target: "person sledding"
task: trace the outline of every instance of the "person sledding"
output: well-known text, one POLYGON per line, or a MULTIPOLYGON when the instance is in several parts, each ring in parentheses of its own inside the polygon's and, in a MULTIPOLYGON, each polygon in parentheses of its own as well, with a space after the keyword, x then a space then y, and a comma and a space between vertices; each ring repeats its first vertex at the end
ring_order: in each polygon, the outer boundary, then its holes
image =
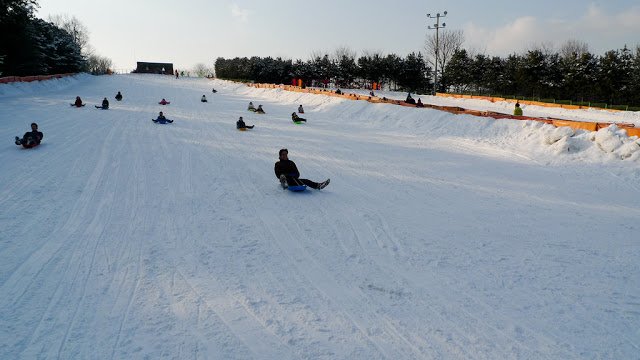
POLYGON ((204 103, 204 102, 208 102, 205 95, 202 95, 201 99, 200 101, 204 103))
POLYGON ((253 103, 251 102, 250 102, 247 109, 249 111, 255 112, 256 110, 256 108, 255 108, 253 103))
POLYGON ((105 97, 102 102, 102 105, 100 106, 94 106, 98 109, 102 109, 105 110, 109 109, 109 102, 106 97, 105 97))
POLYGON ((156 119, 152 119, 153 122, 155 123, 164 124, 169 123, 173 123, 173 120, 170 120, 165 117, 162 111, 160 111, 158 116, 156 119))
POLYGON ((115 98, 117 101, 121 101, 123 98, 123 96, 120 91, 118 91, 115 97, 115 98))
POLYGON ((166 105, 170 104, 170 102, 163 98, 159 103, 161 105, 166 105))
POLYGON ((424 105, 421 100, 421 98, 419 98, 416 104, 416 108, 417 107, 421 108, 424 107, 424 105))
POLYGON ((520 102, 516 102, 513 114, 515 116, 523 116, 523 111, 519 103, 520 102))
POLYGON ((416 101, 412 98, 410 93, 409 92, 405 101, 406 103, 411 104, 416 104, 416 101))
POLYGON ((298 108, 297 112, 301 114, 304 114, 304 110, 302 105, 301 104, 298 108))
POLYGON ((81 107, 87 105, 85 104, 84 104, 79 96, 77 96, 74 103, 69 105, 72 105, 70 106, 81 107))
POLYGON ((262 105, 259 105, 257 109, 255 111, 256 113, 261 114, 265 114, 265 112, 262 107, 262 105))
POLYGON ((217 90, 214 88, 212 88, 212 93, 217 93, 217 90))
POLYGON ((276 177, 280 180, 281 186, 285 189, 290 186, 307 186, 317 190, 325 188, 330 183, 330 179, 328 179, 323 182, 319 183, 306 179, 299 179, 300 174, 295 163, 288 159, 288 149, 281 149, 279 152, 279 161, 275 163, 274 170, 276 177))
POLYGON ((21 138, 17 136, 15 138, 15 144, 20 146, 21 145, 26 148, 31 148, 36 146, 40 144, 43 138, 43 132, 38 131, 38 127, 37 123, 31 123, 31 131, 25 133, 23 137, 21 138))
POLYGON ((236 122, 236 126, 238 130, 254 129, 254 125, 249 125, 251 126, 246 125, 243 119, 243 117, 239 117, 238 121, 236 122))
POLYGON ((304 122, 306 123, 307 120, 303 118, 300 118, 294 111, 291 116, 292 117, 292 121, 297 124, 301 124, 299 123, 304 122))

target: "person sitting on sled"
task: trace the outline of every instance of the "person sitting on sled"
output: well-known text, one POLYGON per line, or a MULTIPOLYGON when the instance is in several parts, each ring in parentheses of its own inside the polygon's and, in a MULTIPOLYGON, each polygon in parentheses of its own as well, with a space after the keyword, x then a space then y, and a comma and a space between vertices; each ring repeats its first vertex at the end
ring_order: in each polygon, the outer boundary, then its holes
POLYGON ((239 119, 236 124, 238 130, 239 129, 253 129, 254 127, 254 125, 249 126, 244 123, 243 117, 239 117, 239 119))
POLYGON ((424 107, 424 105, 421 101, 421 98, 419 98, 416 104, 416 107, 424 107))
POLYGON ((166 105, 170 103, 170 102, 167 101, 163 98, 159 103, 159 104, 164 105, 166 105))
POLYGON ((302 105, 301 104, 298 108, 297 112, 301 114, 304 114, 304 110, 302 105))
POLYGON ((123 96, 119 90, 118 92, 115 97, 115 98, 117 101, 121 101, 123 97, 123 96))
POLYGON ((255 112, 256 110, 252 102, 250 102, 247 109, 248 111, 252 111, 255 112))
POLYGON ((162 111, 160 111, 158 116, 157 119, 152 119, 153 122, 158 123, 164 124, 167 123, 171 123, 174 121, 168 119, 164 116, 162 111))
POLYGON ((73 106, 80 107, 84 106, 84 104, 82 102, 81 98, 78 96, 77 96, 73 105, 73 106))
POLYGON ((205 95, 202 95, 202 97, 200 101, 203 102, 208 102, 205 95))
POLYGON ((217 93, 217 90, 214 88, 212 88, 212 93, 217 93))
POLYGON ((291 116, 293 122, 306 122, 306 119, 302 118, 300 118, 294 111, 291 116))
POLYGON ((319 183, 306 179, 299 179, 300 174, 295 163, 288 159, 288 149, 281 149, 279 152, 279 161, 275 163, 274 170, 276 176, 280 181, 283 188, 285 188, 290 185, 293 186, 305 185, 314 189, 324 189, 329 183, 331 179, 328 179, 323 182, 319 183))
POLYGON ((410 104, 414 104, 416 103, 414 99, 412 98, 410 93, 409 92, 405 101, 406 103, 410 104))
POLYGON ((257 109, 256 108, 255 112, 261 114, 265 114, 265 111, 263 110, 262 105, 259 105, 257 109))
POLYGON ((16 145, 21 145, 30 147, 40 144, 43 138, 43 132, 38 131, 38 127, 37 123, 31 123, 31 131, 25 133, 22 138, 15 136, 15 141, 16 145))
POLYGON ((513 114, 515 116, 523 116, 523 111, 521 107, 520 106, 519 102, 516 102, 513 114))
POLYGON ((99 109, 105 109, 105 110, 109 108, 109 102, 106 97, 105 97, 102 102, 102 105, 100 106, 96 106, 98 105, 94 106, 99 109))

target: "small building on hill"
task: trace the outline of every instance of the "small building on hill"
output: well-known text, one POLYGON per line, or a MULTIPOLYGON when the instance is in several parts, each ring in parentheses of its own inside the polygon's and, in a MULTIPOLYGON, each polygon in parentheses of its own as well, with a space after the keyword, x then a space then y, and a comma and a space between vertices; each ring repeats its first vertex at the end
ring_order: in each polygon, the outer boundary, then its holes
POLYGON ((160 74, 173 75, 174 70, 173 69, 173 63, 165 63, 143 62, 137 62, 137 66, 134 72, 137 73, 143 73, 160 74))

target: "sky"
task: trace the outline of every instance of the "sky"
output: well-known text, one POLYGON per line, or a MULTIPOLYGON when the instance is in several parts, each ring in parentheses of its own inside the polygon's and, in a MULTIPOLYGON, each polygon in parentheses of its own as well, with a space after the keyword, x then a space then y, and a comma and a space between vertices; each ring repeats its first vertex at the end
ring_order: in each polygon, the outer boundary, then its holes
POLYGON ((435 32, 426 28, 436 22, 426 14, 447 13, 441 20, 449 30, 463 30, 465 39, 464 47, 472 52, 502 56, 523 51, 543 44, 557 48, 568 40, 578 40, 587 43, 591 52, 598 54, 627 45, 632 48, 640 43, 640 3, 631 0, 583 1, 578 0, 521 2, 503 0, 483 1, 427 1, 405 0, 400 7, 397 2, 376 0, 356 1, 327 0, 320 2, 289 0, 247 0, 225 1, 188 0, 180 3, 165 0, 147 1, 114 0, 95 8, 80 0, 40 0, 37 15, 45 20, 51 15, 68 14, 77 18, 89 28, 91 44, 98 54, 111 58, 116 69, 129 70, 134 68, 137 61, 172 62, 177 69, 189 69, 199 62, 211 67, 217 57, 267 56, 306 60, 313 54, 320 52, 333 53, 338 47, 347 47, 360 55, 364 51, 377 51, 404 56, 411 52, 424 51, 425 37, 435 32))

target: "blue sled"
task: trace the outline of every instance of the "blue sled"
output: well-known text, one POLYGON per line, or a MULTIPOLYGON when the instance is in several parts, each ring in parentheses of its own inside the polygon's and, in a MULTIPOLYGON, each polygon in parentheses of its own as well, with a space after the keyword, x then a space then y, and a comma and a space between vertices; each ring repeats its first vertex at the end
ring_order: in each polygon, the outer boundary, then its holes
POLYGON ((306 185, 296 185, 294 186, 289 186, 286 188, 290 191, 294 192, 298 192, 305 191, 307 187, 306 185))

